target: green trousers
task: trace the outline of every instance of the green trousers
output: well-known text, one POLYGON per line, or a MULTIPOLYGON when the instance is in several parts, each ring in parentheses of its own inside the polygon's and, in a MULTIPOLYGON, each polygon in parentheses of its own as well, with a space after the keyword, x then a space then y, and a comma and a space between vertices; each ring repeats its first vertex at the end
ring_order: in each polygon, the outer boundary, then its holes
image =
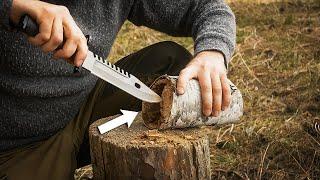
MULTIPOLYGON (((79 111, 78 115, 62 130, 46 140, 8 151, 0 153, 0 180, 4 179, 13 180, 48 180, 52 179, 56 180, 73 179, 75 169, 85 165, 90 164, 90 151, 88 137, 88 128, 91 123, 98 119, 112 115, 119 114, 121 109, 141 111, 141 101, 135 98, 123 91, 99 79, 96 85, 79 111)), ((149 86, 157 76, 164 74, 177 75, 181 71, 192 58, 191 54, 185 49, 176 43, 170 42, 161 42, 143 49, 118 61, 116 65, 136 76, 149 86)))

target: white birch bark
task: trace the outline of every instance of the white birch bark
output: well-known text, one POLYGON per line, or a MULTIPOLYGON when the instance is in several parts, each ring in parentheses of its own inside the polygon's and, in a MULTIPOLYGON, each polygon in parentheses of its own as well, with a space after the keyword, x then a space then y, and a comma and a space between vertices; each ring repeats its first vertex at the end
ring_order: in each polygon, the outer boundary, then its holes
POLYGON ((162 102, 157 104, 143 102, 142 107, 142 115, 146 126, 152 129, 168 129, 192 127, 200 126, 205 125, 214 125, 219 124, 234 123, 238 121, 243 114, 243 101, 241 93, 229 79, 230 86, 232 93, 232 97, 231 102, 229 108, 222 112, 220 114, 218 117, 207 117, 203 116, 202 112, 202 108, 201 95, 199 83, 197 80, 193 80, 189 81, 184 94, 177 96, 176 91, 177 76, 169 76, 165 75, 160 77, 151 85, 151 89, 158 93, 162 98, 162 102))

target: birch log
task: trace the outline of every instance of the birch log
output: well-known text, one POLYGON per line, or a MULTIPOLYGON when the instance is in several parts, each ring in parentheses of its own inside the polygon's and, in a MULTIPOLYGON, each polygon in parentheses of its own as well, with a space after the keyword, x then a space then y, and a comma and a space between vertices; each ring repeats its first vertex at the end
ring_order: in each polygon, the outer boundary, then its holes
POLYGON ((176 93, 176 85, 178 77, 174 76, 169 76, 165 75, 160 77, 151 85, 151 89, 158 93, 162 97, 162 101, 159 103, 151 103, 143 102, 142 107, 142 116, 145 124, 148 128, 153 129, 168 129, 192 127, 204 125, 212 125, 230 123, 234 123, 239 120, 243 113, 243 101, 241 93, 231 81, 229 81, 230 86, 232 94, 232 99, 229 108, 224 111, 217 117, 206 117, 202 115, 201 96, 199 83, 197 80, 193 80, 189 81, 184 94, 178 96, 176 93))
POLYGON ((128 129, 125 124, 105 134, 100 134, 97 127, 107 121, 115 118, 115 116, 99 120, 90 125, 89 134, 92 163, 94 175, 94 179, 98 180, 109 179, 145 179, 174 180, 204 180, 211 179, 210 153, 209 142, 209 136, 213 129, 208 127, 198 128, 193 128, 181 130, 167 131, 150 130, 144 126, 140 113, 134 121, 132 125, 128 129))

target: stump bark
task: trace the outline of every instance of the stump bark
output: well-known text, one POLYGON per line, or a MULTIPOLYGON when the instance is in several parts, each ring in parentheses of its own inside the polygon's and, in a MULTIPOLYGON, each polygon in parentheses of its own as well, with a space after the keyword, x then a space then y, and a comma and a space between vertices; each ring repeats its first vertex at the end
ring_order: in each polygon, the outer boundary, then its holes
POLYGON ((243 101, 241 93, 231 81, 229 81, 231 92, 231 101, 230 106, 217 117, 209 116, 211 117, 205 117, 202 112, 202 103, 199 82, 196 80, 190 80, 183 95, 177 95, 176 92, 177 76, 166 76, 159 77, 151 86, 152 91, 153 90, 162 97, 162 101, 159 103, 154 103, 142 102, 142 116, 146 126, 152 129, 170 129, 192 127, 206 125, 211 125, 231 123, 237 122, 243 114, 243 101))
POLYGON ((167 131, 150 130, 144 126, 141 115, 139 114, 129 129, 124 125, 105 134, 101 135, 96 127, 110 120, 115 118, 115 116, 99 120, 94 123, 90 126, 89 132, 93 170, 95 179, 174 179, 210 179, 211 175, 209 141, 209 135, 212 129, 208 127, 198 128, 191 128, 183 130, 167 131))

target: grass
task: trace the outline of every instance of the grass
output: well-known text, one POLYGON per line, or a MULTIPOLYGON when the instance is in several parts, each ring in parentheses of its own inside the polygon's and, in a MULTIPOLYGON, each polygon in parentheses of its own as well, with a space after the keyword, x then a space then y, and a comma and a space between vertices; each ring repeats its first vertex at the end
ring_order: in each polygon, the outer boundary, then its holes
MULTIPOLYGON (((258 3, 252 0, 250 1, 230 1, 230 5, 237 17, 237 48, 231 63, 228 76, 239 88, 243 94, 245 102, 245 112, 239 124, 223 126, 215 131, 211 143, 211 155, 213 178, 218 179, 316 179, 320 177, 320 137, 307 133, 310 123, 320 119, 320 1, 286 1, 278 2, 262 1, 258 3)), ((192 39, 171 37, 144 27, 136 27, 128 22, 122 28, 110 54, 110 59, 113 61, 147 46, 160 41, 169 40, 177 42, 192 52, 193 46, 192 39)))

